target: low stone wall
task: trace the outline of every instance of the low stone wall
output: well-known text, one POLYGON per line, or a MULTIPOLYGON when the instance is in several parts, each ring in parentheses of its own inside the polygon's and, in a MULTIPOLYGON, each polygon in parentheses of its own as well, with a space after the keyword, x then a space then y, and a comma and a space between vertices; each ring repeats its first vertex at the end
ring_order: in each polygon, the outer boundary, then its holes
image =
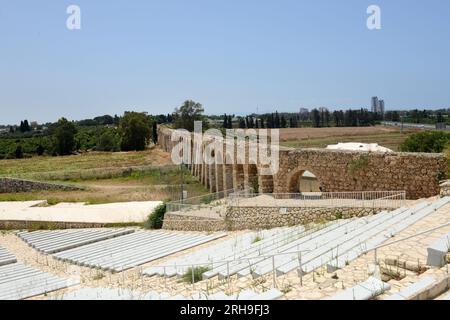
POLYGON ((7 220, 0 220, 0 230, 43 230, 66 229, 70 229, 93 228, 101 228, 108 227, 108 224, 100 223, 89 223, 67 222, 56 222, 34 221, 29 221, 7 220))
POLYGON ((192 216, 182 215, 174 213, 166 213, 164 217, 163 229, 171 230, 186 231, 219 231, 226 230, 227 228, 224 220, 205 218, 207 217, 192 216))
POLYGON ((339 219, 346 219, 354 217, 361 217, 379 213, 384 210, 389 211, 393 209, 373 208, 364 208, 344 207, 338 208, 318 207, 314 208, 294 207, 289 208, 271 207, 235 207, 231 206, 226 209, 226 218, 222 220, 191 215, 172 213, 165 213, 163 228, 168 230, 189 231, 223 231, 252 230, 269 229, 279 227, 299 225, 305 225, 311 223, 322 223, 326 221, 331 221, 339 219))
POLYGON ((227 210, 226 222, 228 230, 261 229, 295 225, 313 223, 318 223, 340 219, 346 219, 354 217, 360 217, 365 216, 383 211, 383 209, 379 208, 315 208, 293 207, 289 208, 271 207, 234 207, 230 206, 227 210))
POLYGON ((74 186, 49 183, 36 181, 18 179, 14 178, 0 178, 0 193, 15 193, 24 192, 52 190, 68 191, 81 190, 82 188, 74 186))

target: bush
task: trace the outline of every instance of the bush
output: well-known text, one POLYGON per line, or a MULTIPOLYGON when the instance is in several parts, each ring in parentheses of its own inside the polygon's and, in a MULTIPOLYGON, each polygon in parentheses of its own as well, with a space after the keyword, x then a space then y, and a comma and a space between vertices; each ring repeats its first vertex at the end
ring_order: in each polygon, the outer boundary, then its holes
POLYGON ((74 150, 75 146, 75 135, 77 131, 74 124, 66 119, 62 117, 57 123, 54 130, 55 142, 55 150, 57 154, 62 155, 67 155, 71 154, 74 150))
POLYGON ((400 150, 406 152, 414 152, 437 153, 441 153, 444 149, 450 142, 450 133, 442 131, 425 131, 423 132, 417 133, 410 135, 400 147, 400 150))
POLYGON ((103 132, 99 138, 96 145, 96 150, 101 151, 107 151, 109 152, 114 151, 118 151, 119 149, 119 139, 116 135, 115 133, 110 130, 106 130, 108 131, 103 132))
POLYGON ((120 122, 119 131, 121 135, 121 147, 122 151, 139 151, 144 150, 150 141, 152 132, 150 119, 148 115, 144 113, 130 112, 125 112, 125 113, 120 122))
POLYGON ((193 283, 192 279, 194 282, 195 283, 202 280, 202 274, 210 270, 210 268, 201 266, 198 267, 194 267, 194 269, 190 268, 184 273, 182 277, 183 281, 191 284, 193 283), (192 274, 193 272, 193 276, 192 274))
POLYGON ((155 209, 152 214, 150 214, 147 220, 144 224, 144 228, 149 229, 161 229, 163 224, 165 212, 166 212, 166 204, 164 203, 155 208, 155 209))
POLYGON ((22 159, 23 157, 23 153, 22 148, 19 144, 19 147, 18 145, 15 151, 15 158, 18 159, 22 159))

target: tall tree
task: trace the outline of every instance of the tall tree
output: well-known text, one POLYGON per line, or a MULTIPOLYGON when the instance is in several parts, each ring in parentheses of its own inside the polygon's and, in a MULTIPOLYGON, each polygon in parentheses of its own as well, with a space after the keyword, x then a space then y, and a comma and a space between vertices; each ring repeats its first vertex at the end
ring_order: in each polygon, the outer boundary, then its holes
POLYGON ((203 115, 204 109, 200 103, 195 102, 191 100, 186 100, 181 107, 175 109, 174 114, 174 128, 182 128, 192 132, 194 129, 194 121, 203 121, 203 115))
POLYGON ((152 131, 150 123, 151 121, 146 113, 130 112, 126 112, 120 121, 119 130, 121 137, 121 149, 124 151, 135 151, 144 150, 150 141, 151 137, 152 131))
POLYGON ((57 154, 62 155, 69 155, 74 151, 76 143, 75 142, 75 134, 78 132, 74 124, 65 118, 61 118, 57 123, 54 130, 55 144, 55 150, 57 154))
POLYGON ((152 126, 152 140, 155 145, 158 141, 158 137, 157 122, 155 121, 153 121, 152 126))

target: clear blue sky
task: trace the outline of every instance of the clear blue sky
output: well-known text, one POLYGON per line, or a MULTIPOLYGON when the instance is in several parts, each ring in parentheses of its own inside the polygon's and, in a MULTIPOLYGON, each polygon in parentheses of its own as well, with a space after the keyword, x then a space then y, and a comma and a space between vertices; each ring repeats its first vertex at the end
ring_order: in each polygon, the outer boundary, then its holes
POLYGON ((208 113, 247 113, 273 111, 298 111, 300 107, 326 106, 331 108, 368 107, 371 96, 376 95, 385 99, 387 108, 427 108, 450 107, 450 0, 413 1, 401 0, 317 0, 313 1, 215 0, 113 0, 42 0, 38 1, 0 0, 0 123, 16 123, 21 120, 54 121, 63 116, 72 119, 82 119, 104 114, 120 114, 125 110, 146 111, 150 113, 168 113, 188 98, 201 102, 208 113), (366 10, 369 4, 378 4, 382 11, 382 31, 369 31, 366 26, 366 10), (66 7, 71 4, 80 5, 82 12, 82 29, 77 31, 66 30, 66 7))

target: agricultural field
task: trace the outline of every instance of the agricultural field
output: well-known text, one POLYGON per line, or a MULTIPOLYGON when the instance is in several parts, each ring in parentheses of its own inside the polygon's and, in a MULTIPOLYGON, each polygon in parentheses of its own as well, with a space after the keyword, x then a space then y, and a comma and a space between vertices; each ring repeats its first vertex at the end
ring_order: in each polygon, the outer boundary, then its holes
MULTIPOLYGON (((164 152, 157 147, 141 152, 117 152, 113 153, 101 152, 91 152, 83 154, 63 157, 35 157, 26 159, 0 160, 0 176, 4 176, 76 185, 82 187, 84 190, 72 191, 42 191, 36 192, 0 194, 0 201, 13 201, 46 200, 51 204, 62 202, 86 202, 91 204, 134 201, 147 201, 173 199, 179 199, 181 192, 180 188, 181 176, 180 167, 171 165, 170 154, 164 152)), ((191 176, 188 170, 184 168, 184 190, 188 190, 188 196, 202 195, 209 192, 195 178, 191 176)))
POLYGON ((410 134, 417 131, 413 130, 406 130, 402 133, 399 129, 381 126, 373 127, 340 127, 318 128, 306 128, 280 129, 280 143, 282 146, 296 148, 323 148, 330 144, 336 144, 340 142, 378 143, 380 145, 391 149, 395 151, 399 151, 399 147, 410 134))

